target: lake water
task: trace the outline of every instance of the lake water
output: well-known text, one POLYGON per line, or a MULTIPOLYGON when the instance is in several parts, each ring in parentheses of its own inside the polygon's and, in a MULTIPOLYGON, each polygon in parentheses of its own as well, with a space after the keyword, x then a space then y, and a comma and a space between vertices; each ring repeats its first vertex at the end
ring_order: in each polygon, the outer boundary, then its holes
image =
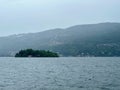
POLYGON ((112 57, 114 58, 93 58, 95 57, 89 58, 73 58, 67 57, 69 58, 0 58, 0 90, 120 90, 120 58, 112 57))

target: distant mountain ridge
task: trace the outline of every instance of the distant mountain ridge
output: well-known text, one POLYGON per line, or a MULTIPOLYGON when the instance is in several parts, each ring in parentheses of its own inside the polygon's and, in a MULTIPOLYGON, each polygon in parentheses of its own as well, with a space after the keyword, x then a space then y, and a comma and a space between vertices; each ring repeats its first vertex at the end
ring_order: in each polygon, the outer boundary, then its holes
POLYGON ((32 48, 33 49, 46 50, 50 50, 58 53, 63 56, 120 56, 120 23, 100 23, 98 24, 94 24, 78 25, 74 26, 64 29, 59 29, 61 28, 46 31, 42 32, 34 33, 23 34, 7 36, 8 37, 0 37, 0 56, 14 56, 16 52, 17 52, 22 49, 32 48))

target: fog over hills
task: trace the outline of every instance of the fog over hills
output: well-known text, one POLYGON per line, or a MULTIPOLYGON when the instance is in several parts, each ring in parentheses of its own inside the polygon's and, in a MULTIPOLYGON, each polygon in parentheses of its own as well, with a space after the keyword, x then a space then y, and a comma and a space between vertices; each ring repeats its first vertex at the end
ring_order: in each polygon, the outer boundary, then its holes
POLYGON ((56 29, 45 31, 44 32, 32 33, 25 34, 13 35, 4 37, 0 37, 0 56, 14 56, 16 52, 20 51, 18 50, 29 48, 43 50, 49 50, 57 52, 61 55, 64 56, 120 56, 120 23, 101 23, 97 24, 94 24, 78 25, 63 29, 58 28, 56 29))

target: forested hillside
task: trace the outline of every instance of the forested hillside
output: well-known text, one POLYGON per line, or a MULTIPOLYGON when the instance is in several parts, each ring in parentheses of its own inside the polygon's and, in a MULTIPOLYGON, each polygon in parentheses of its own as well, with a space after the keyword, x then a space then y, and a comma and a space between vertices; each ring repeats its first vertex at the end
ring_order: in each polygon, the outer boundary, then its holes
POLYGON ((120 23, 101 23, 99 24, 93 24, 81 25, 73 26, 68 28, 62 29, 57 29, 45 31, 44 32, 32 33, 25 34, 13 35, 5 37, 0 37, 0 56, 14 56, 16 52, 17 52, 22 49, 33 48, 31 49, 47 50, 54 51, 58 53, 62 56, 120 56, 120 23))

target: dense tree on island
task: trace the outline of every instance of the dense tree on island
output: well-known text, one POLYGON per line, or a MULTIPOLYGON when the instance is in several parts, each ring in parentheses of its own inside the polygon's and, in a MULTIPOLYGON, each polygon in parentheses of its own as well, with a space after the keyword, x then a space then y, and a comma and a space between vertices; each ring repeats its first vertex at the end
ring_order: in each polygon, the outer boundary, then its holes
POLYGON ((16 54, 15 57, 58 57, 60 56, 56 53, 52 52, 48 50, 49 51, 41 50, 35 50, 31 49, 28 49, 24 50, 18 51, 20 52, 16 54))

